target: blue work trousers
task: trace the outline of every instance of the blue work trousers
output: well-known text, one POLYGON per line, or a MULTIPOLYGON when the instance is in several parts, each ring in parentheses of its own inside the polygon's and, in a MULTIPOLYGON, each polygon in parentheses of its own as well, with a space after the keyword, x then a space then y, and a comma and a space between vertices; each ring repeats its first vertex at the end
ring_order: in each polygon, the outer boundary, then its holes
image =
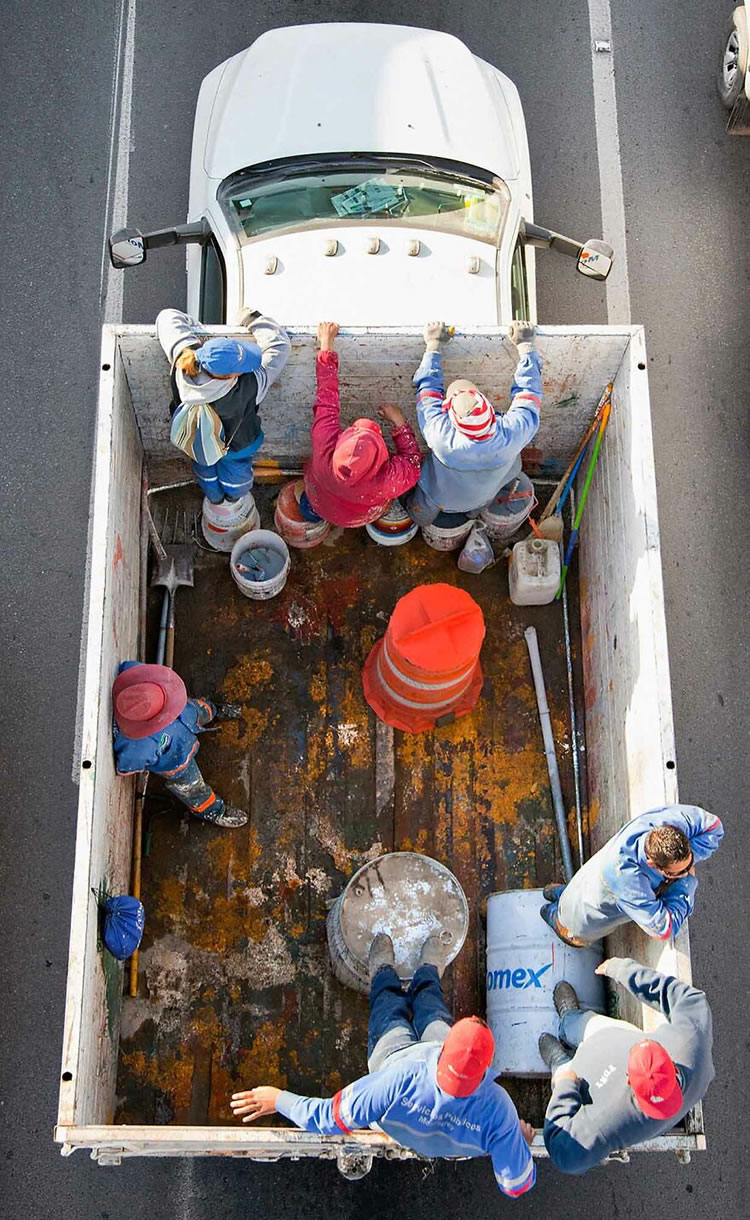
POLYGON ((253 485, 253 458, 259 446, 255 443, 244 450, 230 451, 214 465, 207 465, 194 461, 192 467, 197 481, 205 496, 214 504, 222 503, 225 499, 238 500, 250 491, 253 485))
POLYGON ((376 973, 370 987, 370 1009, 368 1029, 368 1069, 371 1073, 381 1068, 390 1055, 420 1041, 443 1042, 455 1020, 445 1004, 440 976, 435 966, 428 964, 418 967, 407 991, 403 990, 398 975, 392 966, 383 966, 376 973))

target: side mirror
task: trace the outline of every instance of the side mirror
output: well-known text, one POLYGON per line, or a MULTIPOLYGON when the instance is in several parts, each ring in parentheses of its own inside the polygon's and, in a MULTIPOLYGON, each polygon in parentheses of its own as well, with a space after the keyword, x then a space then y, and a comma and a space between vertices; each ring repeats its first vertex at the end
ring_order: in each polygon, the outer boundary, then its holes
POLYGON ((169 246, 191 244, 206 245, 211 239, 211 229, 201 221, 145 233, 132 229, 123 229, 110 236, 108 243, 111 263, 117 269, 124 269, 131 266, 139 265, 145 261, 147 250, 169 246))
POLYGON ((614 258, 613 248, 609 244, 597 239, 588 240, 581 248, 577 260, 577 269, 582 275, 602 281, 606 280, 611 270, 614 258))
POLYGON ((146 246, 143 235, 136 229, 123 229, 112 235, 109 239, 109 248, 110 260, 115 268, 120 269, 141 264, 146 260, 146 246))
POLYGON ((614 259, 614 251, 610 245, 599 239, 592 239, 583 244, 563 235, 526 221, 521 222, 520 237, 524 244, 539 248, 550 248, 577 260, 577 270, 587 277, 602 281, 609 275, 614 259))

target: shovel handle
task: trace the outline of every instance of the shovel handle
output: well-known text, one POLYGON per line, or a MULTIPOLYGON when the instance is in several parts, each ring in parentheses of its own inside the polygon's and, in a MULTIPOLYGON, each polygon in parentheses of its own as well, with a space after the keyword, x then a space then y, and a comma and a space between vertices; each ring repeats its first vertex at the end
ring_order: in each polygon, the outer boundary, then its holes
POLYGON ((168 591, 165 595, 168 599, 168 617, 166 631, 165 654, 165 659, 164 663, 167 667, 172 668, 174 659, 175 628, 174 609, 174 594, 168 591))
POLYGON ((156 663, 162 666, 165 662, 166 648, 166 640, 169 611, 169 602, 170 598, 169 591, 165 588, 163 599, 157 648, 156 663))

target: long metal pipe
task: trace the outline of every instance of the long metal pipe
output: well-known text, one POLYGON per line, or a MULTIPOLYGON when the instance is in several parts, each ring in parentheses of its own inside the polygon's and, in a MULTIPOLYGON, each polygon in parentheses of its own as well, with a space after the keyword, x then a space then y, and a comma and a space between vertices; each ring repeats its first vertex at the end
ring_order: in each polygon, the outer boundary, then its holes
POLYGON ((550 716, 535 627, 529 626, 524 633, 530 658, 533 676, 551 787, 554 812, 557 825, 564 874, 567 883, 572 879, 574 872, 572 854, 567 829, 567 824, 550 716))

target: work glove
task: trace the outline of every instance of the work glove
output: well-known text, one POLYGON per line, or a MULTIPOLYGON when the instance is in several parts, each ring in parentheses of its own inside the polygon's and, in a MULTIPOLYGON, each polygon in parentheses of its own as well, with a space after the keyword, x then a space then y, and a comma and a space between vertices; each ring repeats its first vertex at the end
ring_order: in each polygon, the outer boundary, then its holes
POLYGON ((511 324, 509 330, 509 337, 511 342, 517 347, 519 358, 523 358, 529 354, 535 348, 535 328, 530 322, 523 320, 514 320, 511 324))
POLYGON ((260 311, 251 309, 247 307, 241 307, 237 312, 234 319, 234 326, 250 329, 260 316, 262 316, 260 311))
POLYGON ((442 322, 436 321, 425 324, 423 331, 426 352, 439 352, 441 347, 441 343, 447 341, 452 331, 442 322))

